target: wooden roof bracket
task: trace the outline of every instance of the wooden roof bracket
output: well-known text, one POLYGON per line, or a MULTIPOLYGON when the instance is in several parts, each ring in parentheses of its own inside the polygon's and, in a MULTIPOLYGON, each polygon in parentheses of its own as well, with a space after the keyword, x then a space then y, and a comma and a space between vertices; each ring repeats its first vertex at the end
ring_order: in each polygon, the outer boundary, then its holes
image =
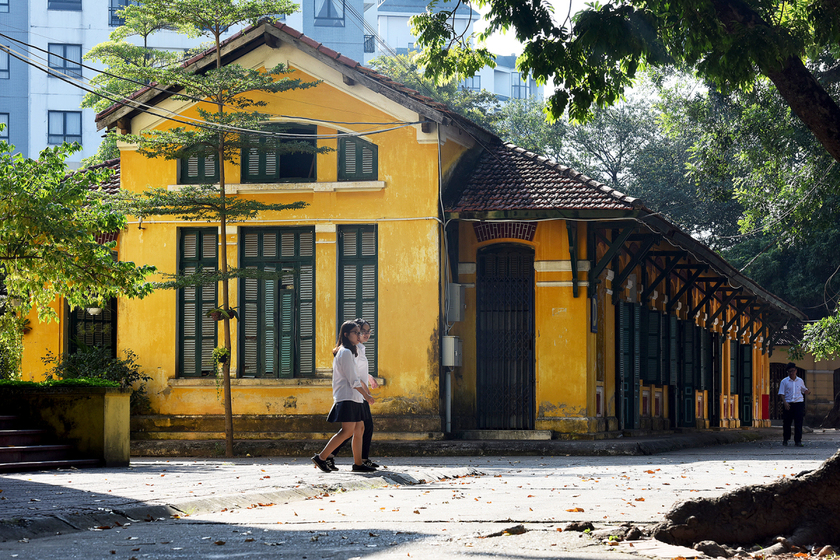
POLYGON ((707 324, 713 323, 716 318, 727 308, 729 304, 742 290, 741 288, 735 288, 737 289, 732 289, 732 291, 729 295, 724 297, 714 314, 707 320, 707 324))
POLYGON ((613 288, 612 301, 614 305, 618 302, 620 294, 620 287, 626 279, 639 263, 643 261, 648 252, 659 239, 659 235, 649 235, 643 243, 638 252, 635 254, 624 268, 616 277, 613 281, 613 288))
POLYGON ((592 257, 591 271, 589 274, 589 288, 590 298, 594 293, 595 281, 606 268, 613 258, 617 255, 624 243, 635 230, 635 225, 630 225, 620 232, 617 238, 609 243, 608 250, 600 260, 596 262, 597 256, 593 246, 592 257))
POLYGON ((687 252, 680 252, 679 254, 671 257, 671 260, 666 261, 666 266, 660 273, 645 289, 640 298, 640 303, 645 304, 648 300, 654 291, 664 279, 668 277, 682 258, 686 256, 687 252))
POLYGON ((682 287, 671 299, 670 297, 666 307, 666 313, 670 313, 678 300, 692 287, 699 276, 709 268, 708 265, 696 265, 697 269, 691 274, 682 287))
POLYGON ((709 302, 714 295, 717 290, 725 283, 726 279, 722 279, 717 281, 713 287, 708 291, 705 296, 700 302, 700 303, 690 310, 687 315, 689 319, 693 318, 704 305, 709 302))
POLYGON ((740 320, 740 315, 748 306, 754 302, 755 298, 753 297, 748 297, 743 300, 743 302, 736 306, 735 313, 732 319, 729 320, 724 326, 722 330, 724 336, 730 328, 735 322, 740 320))

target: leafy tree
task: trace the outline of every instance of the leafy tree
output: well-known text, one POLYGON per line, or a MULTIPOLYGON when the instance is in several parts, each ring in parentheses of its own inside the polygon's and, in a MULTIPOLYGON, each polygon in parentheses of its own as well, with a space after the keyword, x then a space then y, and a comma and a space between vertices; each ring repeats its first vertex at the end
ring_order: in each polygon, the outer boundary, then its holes
POLYGON ((489 130, 495 130, 500 103, 493 93, 483 89, 477 92, 460 87, 460 80, 453 79, 441 84, 423 76, 422 71, 417 64, 418 53, 414 52, 407 55, 383 56, 374 58, 369 64, 372 68, 394 80, 433 98, 437 101, 445 104, 452 110, 489 130))
POLYGON ((63 298, 72 308, 87 307, 114 297, 143 297, 151 292, 152 286, 144 280, 155 268, 114 260, 112 256, 113 243, 101 245, 95 240, 98 234, 122 230, 126 222, 125 217, 93 190, 106 178, 108 170, 85 170, 69 174, 65 163, 66 157, 82 148, 77 144, 56 146, 43 150, 36 161, 14 153, 14 147, 0 141, 0 265, 4 273, 5 294, 0 315, 0 344, 6 369, 18 370, 22 348, 21 339, 24 317, 35 307, 41 321, 55 320, 58 316, 52 305, 57 298, 63 298))
POLYGON ((517 0, 461 0, 466 4, 489 8, 483 17, 488 25, 479 35, 477 49, 454 28, 453 10, 430 11, 412 18, 413 31, 423 52, 419 62, 439 81, 455 74, 468 75, 494 60, 481 41, 494 32, 512 30, 517 40, 526 45, 517 66, 543 84, 551 79, 558 88, 549 99, 550 112, 556 117, 568 109, 573 120, 586 120, 592 107, 614 104, 623 96, 641 68, 676 63, 693 69, 699 76, 722 89, 751 89, 759 77, 771 80, 781 96, 833 158, 840 160, 840 107, 804 62, 809 56, 812 60, 825 50, 836 48, 840 34, 840 4, 825 1, 795 0, 617 0, 591 6, 573 18, 554 18, 550 1, 521 2, 517 0))
POLYGON ((131 95, 143 82, 137 80, 137 69, 146 68, 166 68, 179 63, 184 57, 183 53, 154 49, 149 46, 149 39, 158 31, 176 29, 190 36, 197 37, 198 35, 193 28, 161 20, 161 14, 151 12, 135 5, 129 5, 117 12, 123 19, 123 24, 110 33, 109 41, 98 44, 85 54, 83 58, 88 61, 103 63, 107 68, 106 73, 97 73, 89 82, 99 93, 87 93, 82 100, 81 107, 101 111, 110 106, 115 101, 131 95), (141 44, 135 45, 126 39, 136 37, 141 44))
POLYGON ((639 100, 629 100, 619 105, 595 110, 593 119, 586 123, 571 123, 562 118, 552 122, 546 121, 545 104, 538 99, 512 101, 502 107, 498 127, 501 137, 524 148, 541 153, 632 196, 642 199, 646 206, 665 215, 688 232, 715 248, 727 247, 735 242, 742 206, 732 198, 731 189, 722 189, 710 180, 693 180, 685 175, 694 136, 694 130, 661 127, 661 106, 639 100))
MULTIPOLYGON (((228 196, 225 191, 227 180, 223 162, 238 162, 243 148, 283 153, 302 152, 324 152, 327 148, 316 148, 306 139, 288 139, 273 133, 263 133, 271 116, 257 111, 267 103, 245 96, 249 92, 277 93, 316 86, 318 82, 305 82, 285 76, 292 71, 282 64, 263 71, 232 64, 222 66, 219 37, 230 27, 246 22, 254 24, 266 14, 289 14, 297 7, 287 0, 148 0, 137 9, 181 28, 213 39, 215 66, 201 73, 181 66, 135 67, 133 73, 151 82, 176 85, 180 88, 172 98, 186 100, 203 100, 196 109, 202 121, 193 127, 180 126, 163 130, 150 130, 129 138, 138 144, 138 152, 148 157, 175 160, 197 156, 216 160, 219 171, 218 185, 185 186, 175 192, 163 188, 151 188, 129 202, 132 214, 139 216, 172 215, 186 220, 219 221, 221 240, 226 238, 228 223, 255 218, 259 212, 302 208, 304 203, 270 204, 228 196)), ((176 274, 166 285, 173 287, 221 282, 221 286, 224 347, 231 354, 231 320, 237 316, 229 305, 229 280, 249 273, 231 268, 228 263, 226 243, 220 243, 219 273, 205 274, 201 271, 191 275, 176 274)), ((229 359, 223 365, 223 386, 227 456, 233 456, 233 428, 229 359)))

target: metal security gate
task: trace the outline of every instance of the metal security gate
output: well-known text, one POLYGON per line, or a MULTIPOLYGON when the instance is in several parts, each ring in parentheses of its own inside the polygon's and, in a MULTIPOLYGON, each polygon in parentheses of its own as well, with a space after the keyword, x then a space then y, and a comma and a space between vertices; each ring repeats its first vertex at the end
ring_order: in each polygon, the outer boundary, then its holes
POLYGON ((534 251, 528 247, 513 245, 495 245, 479 251, 477 261, 477 425, 479 429, 534 429, 535 421, 534 326, 534 251))

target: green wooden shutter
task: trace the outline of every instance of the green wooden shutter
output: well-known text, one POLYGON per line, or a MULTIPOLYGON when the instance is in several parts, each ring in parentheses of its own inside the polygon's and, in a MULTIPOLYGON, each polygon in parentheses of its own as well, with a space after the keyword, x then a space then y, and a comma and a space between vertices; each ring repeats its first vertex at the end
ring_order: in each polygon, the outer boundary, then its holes
POLYGON ((669 385, 678 386, 679 370, 679 335, 678 320, 675 315, 668 316, 669 322, 669 381, 669 385))
POLYGON ((194 156, 180 160, 179 184, 191 184, 214 183, 219 182, 219 169, 214 156, 194 156))
POLYGON ((643 360, 642 379, 645 383, 652 384, 660 383, 660 367, 661 363, 660 340, 660 326, 661 322, 659 312, 642 307, 641 328, 642 326, 642 344, 643 360))
POLYGON ((278 278, 246 278, 242 284, 242 300, 244 304, 240 318, 244 353, 244 375, 251 377, 279 377, 312 376, 315 372, 314 350, 315 334, 314 228, 249 228, 243 231, 243 263, 246 268, 268 273, 280 273, 278 278))
POLYGON ((339 322, 361 318, 369 322, 373 331, 366 346, 366 354, 369 364, 369 374, 376 375, 377 369, 377 300, 378 264, 377 231, 375 225, 355 225, 351 226, 341 226, 339 230, 339 322))
POLYGON ((286 134, 299 135, 299 137, 277 138, 265 136, 253 137, 249 145, 243 148, 241 154, 241 182, 246 183, 289 182, 307 182, 316 180, 316 155, 314 151, 317 145, 316 139, 317 127, 313 125, 274 125, 267 128, 268 131, 286 134), (297 144, 299 148, 307 151, 289 151, 292 144, 297 144))
POLYGON ((730 395, 738 394, 739 392, 738 378, 739 360, 738 343, 735 341, 730 341, 730 395))
POLYGON ((340 138, 339 143, 339 160, 338 181, 378 180, 378 146, 360 138, 340 138))
POLYGON ((681 375, 679 384, 680 406, 679 425, 685 427, 695 427, 695 404, 694 381, 696 337, 696 325, 689 321, 680 321, 680 326, 682 346, 680 370, 681 375))
POLYGON ((616 307, 618 315, 618 348, 619 352, 618 367, 618 385, 620 392, 620 411, 621 429, 632 427, 632 408, 633 403, 632 394, 632 327, 631 314, 627 303, 620 301, 616 307))
POLYGON ((636 304, 629 304, 632 308, 633 334, 633 374, 631 394, 631 402, 634 428, 640 426, 640 410, 641 394, 640 390, 641 374, 641 351, 642 339, 641 316, 641 306, 636 304))
MULTIPOLYGON (((207 312, 217 306, 217 287, 216 282, 201 286, 191 286, 180 289, 178 293, 179 338, 178 369, 177 375, 183 377, 211 375, 213 371, 212 351, 217 346, 217 322, 205 316, 207 312)), ((210 273, 217 271, 217 260, 218 236, 215 228, 186 228, 180 230, 179 249, 179 268, 183 274, 188 275, 200 270, 210 273)))
POLYGON ((739 344, 740 356, 740 388, 739 386, 741 412, 740 417, 742 426, 748 426, 752 424, 752 357, 751 346, 748 344, 739 344))

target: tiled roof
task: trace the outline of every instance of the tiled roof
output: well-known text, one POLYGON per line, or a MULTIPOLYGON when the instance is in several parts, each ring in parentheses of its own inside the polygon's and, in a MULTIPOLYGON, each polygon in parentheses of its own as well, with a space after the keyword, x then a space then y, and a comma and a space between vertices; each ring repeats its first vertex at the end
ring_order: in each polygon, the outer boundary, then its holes
POLYGON ((466 185, 459 198, 445 210, 456 213, 510 210, 631 210, 641 207, 641 202, 547 158, 525 150, 509 143, 493 145, 483 152, 476 166, 469 174, 466 185))
POLYGON ((110 169, 112 172, 110 178, 104 182, 90 188, 93 190, 97 190, 101 189, 107 194, 116 194, 120 188, 120 158, 116 158, 114 159, 108 160, 103 163, 95 165, 84 169, 87 170, 110 169))

